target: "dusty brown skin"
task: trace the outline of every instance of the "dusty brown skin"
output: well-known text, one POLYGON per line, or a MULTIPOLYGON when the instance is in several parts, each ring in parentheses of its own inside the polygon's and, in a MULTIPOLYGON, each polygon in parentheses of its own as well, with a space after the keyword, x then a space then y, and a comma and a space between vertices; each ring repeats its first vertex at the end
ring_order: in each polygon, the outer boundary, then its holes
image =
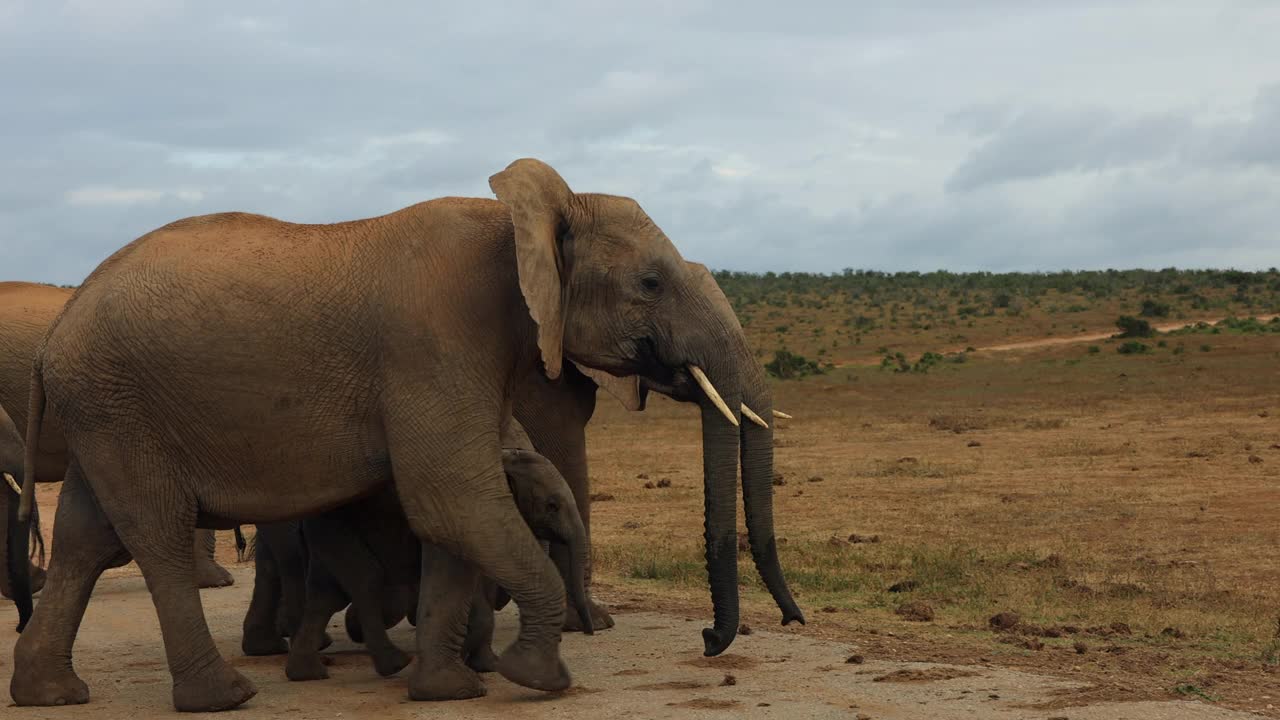
MULTIPOLYGON (((0 463, 21 485, 24 476, 22 438, 26 435, 32 359, 45 332, 71 296, 72 290, 49 285, 21 282, 0 282, 0 405, 12 420, 18 432, 17 445, 0 430, 0 463)), ((55 417, 46 416, 42 425, 35 471, 36 482, 62 482, 67 464, 64 440, 55 417)), ((231 575, 213 560, 214 537, 212 531, 199 533, 194 542, 197 563, 196 578, 200 587, 221 587, 233 583, 231 575)), ((14 496, 7 492, 0 502, 0 550, 6 554, 11 515, 8 504, 14 496)), ((32 591, 38 591, 44 584, 44 570, 32 565, 30 572, 32 591)), ((7 572, 0 580, 0 594, 7 598, 14 598, 7 572)))
MULTIPOLYGON (((570 486, 590 542, 590 497, 585 438, 586 426, 594 413, 598 387, 603 387, 629 410, 643 410, 649 390, 691 398, 693 389, 658 385, 650 380, 633 376, 619 377, 569 363, 560 379, 550 382, 540 367, 533 371, 513 390, 513 417, 521 419, 507 426, 515 433, 503 441, 505 446, 532 449, 551 460, 570 486)), ((253 596, 244 621, 241 646, 244 654, 254 656, 288 653, 289 645, 285 640, 301 621, 303 599, 306 592, 306 563, 298 521, 257 525, 258 551, 255 555, 255 582, 253 596)), ((717 314, 738 323, 731 306, 706 266, 685 262, 697 287, 712 301, 717 314)), ((591 564, 589 553, 584 571, 592 628, 597 631, 614 626, 607 611, 590 599, 591 564)), ((584 616, 570 593, 563 629, 582 632, 584 616)), ((354 615, 348 610, 346 626, 350 637, 358 643, 362 634, 354 615)), ((387 598, 394 607, 402 605, 396 598, 387 598)), ((397 616, 398 610, 386 610, 388 617, 397 616)))
MULTIPOLYGON (((702 407, 708 565, 716 628, 703 631, 708 655, 723 652, 738 624, 735 485, 741 451, 744 499, 754 558, 786 621, 801 618, 778 567, 772 524, 772 429, 738 421, 742 403, 768 418, 773 407, 764 378, 731 313, 726 317, 657 226, 628 198, 573 193, 550 166, 522 159, 489 180, 500 201, 457 198, 430 201, 375 219, 311 227, 237 213, 186 219, 149 233, 106 260, 81 287, 37 354, 33 413, 46 405, 62 426, 72 456, 55 523, 55 555, 41 603, 16 646, 11 695, 20 706, 86 702, 87 688, 70 667, 71 648, 93 584, 104 569, 130 550, 147 580, 159 615, 179 710, 220 710, 238 706, 257 691, 216 652, 201 613, 188 546, 195 528, 284 520, 330 509, 368 494, 393 477, 414 534, 449 551, 450 587, 469 587, 483 573, 505 588, 520 607, 521 635, 499 658, 498 671, 517 684, 550 691, 570 684, 558 651, 565 592, 553 565, 519 516, 501 471, 499 427, 515 388, 541 361, 550 382, 561 377, 564 360, 617 375, 651 378, 662 387, 689 388, 692 367, 702 368, 723 398, 723 414, 706 392, 675 392, 702 407)), ((440 667, 415 666, 411 696, 456 697, 474 683, 473 672, 456 660, 440 667)), ((467 597, 441 598, 439 623, 463 622, 467 597)), ((419 651, 432 628, 418 623, 419 651)))

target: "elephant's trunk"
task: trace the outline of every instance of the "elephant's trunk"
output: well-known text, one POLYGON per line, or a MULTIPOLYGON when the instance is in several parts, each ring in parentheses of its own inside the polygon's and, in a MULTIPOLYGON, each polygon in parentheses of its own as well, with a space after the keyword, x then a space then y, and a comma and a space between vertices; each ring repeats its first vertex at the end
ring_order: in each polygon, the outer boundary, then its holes
MULTIPOLYGON (((793 621, 805 622, 803 615, 791 595, 779 562, 773 524, 773 426, 762 427, 752 422, 744 422, 741 426, 742 441, 741 452, 743 504, 750 546, 755 565, 762 579, 782 613, 782 624, 786 625, 793 621)), ((757 363, 749 361, 744 372, 747 377, 745 395, 746 404, 764 418, 772 419, 772 401, 763 375, 757 363)))
MULTIPOLYGON (((715 656, 727 649, 736 636, 739 620, 735 489, 737 482, 739 431, 709 398, 700 399, 703 445, 706 561, 714 611, 714 626, 703 630, 705 656, 715 656)), ((723 397, 725 404, 736 417, 741 404, 740 395, 734 386, 734 391, 723 397)), ((718 377, 712 373, 710 380, 715 381, 718 377)))
POLYGON ((586 540, 586 530, 579 515, 576 510, 567 513, 573 516, 567 521, 570 526, 557 533, 558 538, 550 541, 548 549, 564 581, 564 591, 577 611, 577 617, 582 625, 582 632, 589 635, 594 633, 591 627, 591 603, 586 600, 586 564, 591 547, 586 540))

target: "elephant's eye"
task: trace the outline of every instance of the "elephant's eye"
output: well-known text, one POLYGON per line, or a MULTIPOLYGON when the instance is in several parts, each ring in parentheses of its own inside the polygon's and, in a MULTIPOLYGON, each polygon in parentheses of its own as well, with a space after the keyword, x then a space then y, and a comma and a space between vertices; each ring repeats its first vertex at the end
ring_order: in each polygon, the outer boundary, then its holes
POLYGON ((559 505, 558 501, 554 500, 547 500, 547 511, 552 514, 559 513, 559 505))
POLYGON ((643 288, 650 293, 657 293, 661 288, 661 280, 657 275, 649 274, 642 277, 640 282, 643 288))

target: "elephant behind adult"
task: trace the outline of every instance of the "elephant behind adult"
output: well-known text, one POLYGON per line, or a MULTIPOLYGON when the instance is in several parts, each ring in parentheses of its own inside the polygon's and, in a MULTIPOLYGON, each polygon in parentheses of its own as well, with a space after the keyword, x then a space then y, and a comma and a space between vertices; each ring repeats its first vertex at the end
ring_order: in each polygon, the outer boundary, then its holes
MULTIPOLYGON (((0 405, 0 513, 5 516, 6 524, 0 531, 0 548, 7 562, 16 562, 17 566, 4 573, 4 577, 0 579, 0 595, 7 599, 13 599, 19 595, 37 592, 42 588, 45 580, 45 569, 33 564, 24 574, 23 569, 30 561, 18 554, 10 556, 7 550, 10 541, 9 533, 23 533, 23 525, 16 520, 19 504, 16 489, 22 483, 24 446, 21 436, 8 413, 0 405), (10 590, 10 574, 20 583, 29 583, 29 586, 15 593, 10 590)), ((33 521, 30 525, 30 539, 33 550, 31 557, 43 556, 43 547, 37 518, 33 514, 33 521)))
MULTIPOLYGON (((540 364, 550 380, 560 379, 565 360, 612 375, 644 377, 701 407, 707 559, 716 622, 703 632, 706 654, 719 654, 732 642, 738 623, 736 509, 738 459, 753 557, 786 622, 802 619, 778 567, 772 522, 772 432, 766 423, 740 423, 744 405, 767 418, 773 406, 767 384, 734 317, 722 315, 661 229, 628 197, 574 193, 550 166, 526 158, 489 178, 498 200, 443 197, 376 218, 326 225, 300 225, 242 212, 189 218, 149 233, 107 259, 79 289, 37 355, 32 409, 46 402, 64 429, 72 459, 55 524, 54 554, 42 600, 16 646, 11 695, 20 706, 87 701, 87 688, 67 662, 93 584, 114 553, 132 552, 147 579, 160 620, 179 710, 220 710, 240 705, 257 691, 218 654, 203 618, 188 554, 175 551, 197 527, 223 527, 306 516, 359 498, 393 479, 415 535, 452 553, 448 571, 462 586, 483 573, 507 590, 520 609, 520 636, 499 658, 498 671, 513 682, 537 689, 560 689, 571 681, 558 653, 565 594, 557 573, 514 507, 501 469, 499 428, 516 385, 540 364)), ((441 614, 440 624, 465 621, 466 598, 441 614)), ((418 648, 429 647, 438 628, 418 625, 418 648)), ((437 671, 461 672, 417 664, 410 686, 437 671)), ((34 487, 24 486, 23 507, 29 508, 34 487)))
MULTIPOLYGON (((358 615, 361 636, 380 675, 391 676, 407 665, 410 659, 391 642, 385 630, 416 610, 428 619, 435 614, 436 599, 461 590, 439 579, 420 575, 420 569, 437 566, 439 549, 422 547, 429 556, 423 558, 392 486, 385 490, 357 502, 302 521, 302 533, 309 550, 306 600, 300 629, 290 642, 286 673, 291 680, 313 680, 329 677, 319 653, 329 619, 349 603, 348 614, 358 615), (429 592, 423 602, 417 597, 419 583, 429 592)), ((586 554, 585 533, 571 493, 561 475, 548 460, 530 449, 521 429, 503 435, 503 469, 520 515, 540 540, 547 541, 568 594, 582 596, 586 554)), ((474 590, 466 628, 449 627, 441 645, 429 649, 431 654, 461 657, 470 669, 487 672, 496 669, 496 659, 490 647, 493 630, 493 590, 486 578, 474 590)), ((589 632, 589 618, 581 618, 589 632)))
MULTIPOLYGON (((9 281, 0 283, 0 407, 4 407, 22 438, 26 436, 28 407, 31 392, 32 360, 44 334, 73 294, 72 289, 37 283, 9 281)), ((62 482, 67 468, 66 444, 56 418, 50 415, 43 418, 35 463, 35 481, 45 483, 62 482)), ((215 541, 213 530, 198 533, 194 541, 197 585, 203 588, 223 587, 234 584, 233 576, 214 561, 215 541)), ((36 566, 31 566, 33 591, 44 584, 44 571, 36 566)), ((5 597, 11 597, 7 577, 0 585, 5 597)), ((10 515, 5 507, 0 507, 0 522, 7 522, 10 515)), ((9 533, 6 527, 0 529, 0 543, 4 543, 9 533)), ((10 472, 17 479, 23 478, 23 471, 10 472)), ((16 463, 20 468, 22 462, 20 449, 16 463)), ((7 493, 0 503, 9 501, 7 493)))

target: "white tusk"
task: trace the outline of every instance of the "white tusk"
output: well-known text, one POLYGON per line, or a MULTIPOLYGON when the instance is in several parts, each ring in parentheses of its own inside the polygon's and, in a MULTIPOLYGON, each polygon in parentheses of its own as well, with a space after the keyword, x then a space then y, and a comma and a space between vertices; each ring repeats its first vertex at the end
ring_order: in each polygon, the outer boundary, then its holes
POLYGON ((733 426, 738 426, 739 422, 714 387, 703 371, 697 366, 691 364, 687 366, 696 381, 707 396, 729 421, 733 426))
POLYGON ((793 416, 775 409, 771 412, 775 418, 786 419, 793 419, 793 416))
POLYGON ((21 494, 21 488, 16 481, 11 475, 7 473, 3 473, 4 478, 7 483, 12 490, 20 496, 21 494))
POLYGON ((744 403, 741 406, 741 410, 743 415, 752 422, 767 429, 768 425, 766 421, 753 411, 744 403))

